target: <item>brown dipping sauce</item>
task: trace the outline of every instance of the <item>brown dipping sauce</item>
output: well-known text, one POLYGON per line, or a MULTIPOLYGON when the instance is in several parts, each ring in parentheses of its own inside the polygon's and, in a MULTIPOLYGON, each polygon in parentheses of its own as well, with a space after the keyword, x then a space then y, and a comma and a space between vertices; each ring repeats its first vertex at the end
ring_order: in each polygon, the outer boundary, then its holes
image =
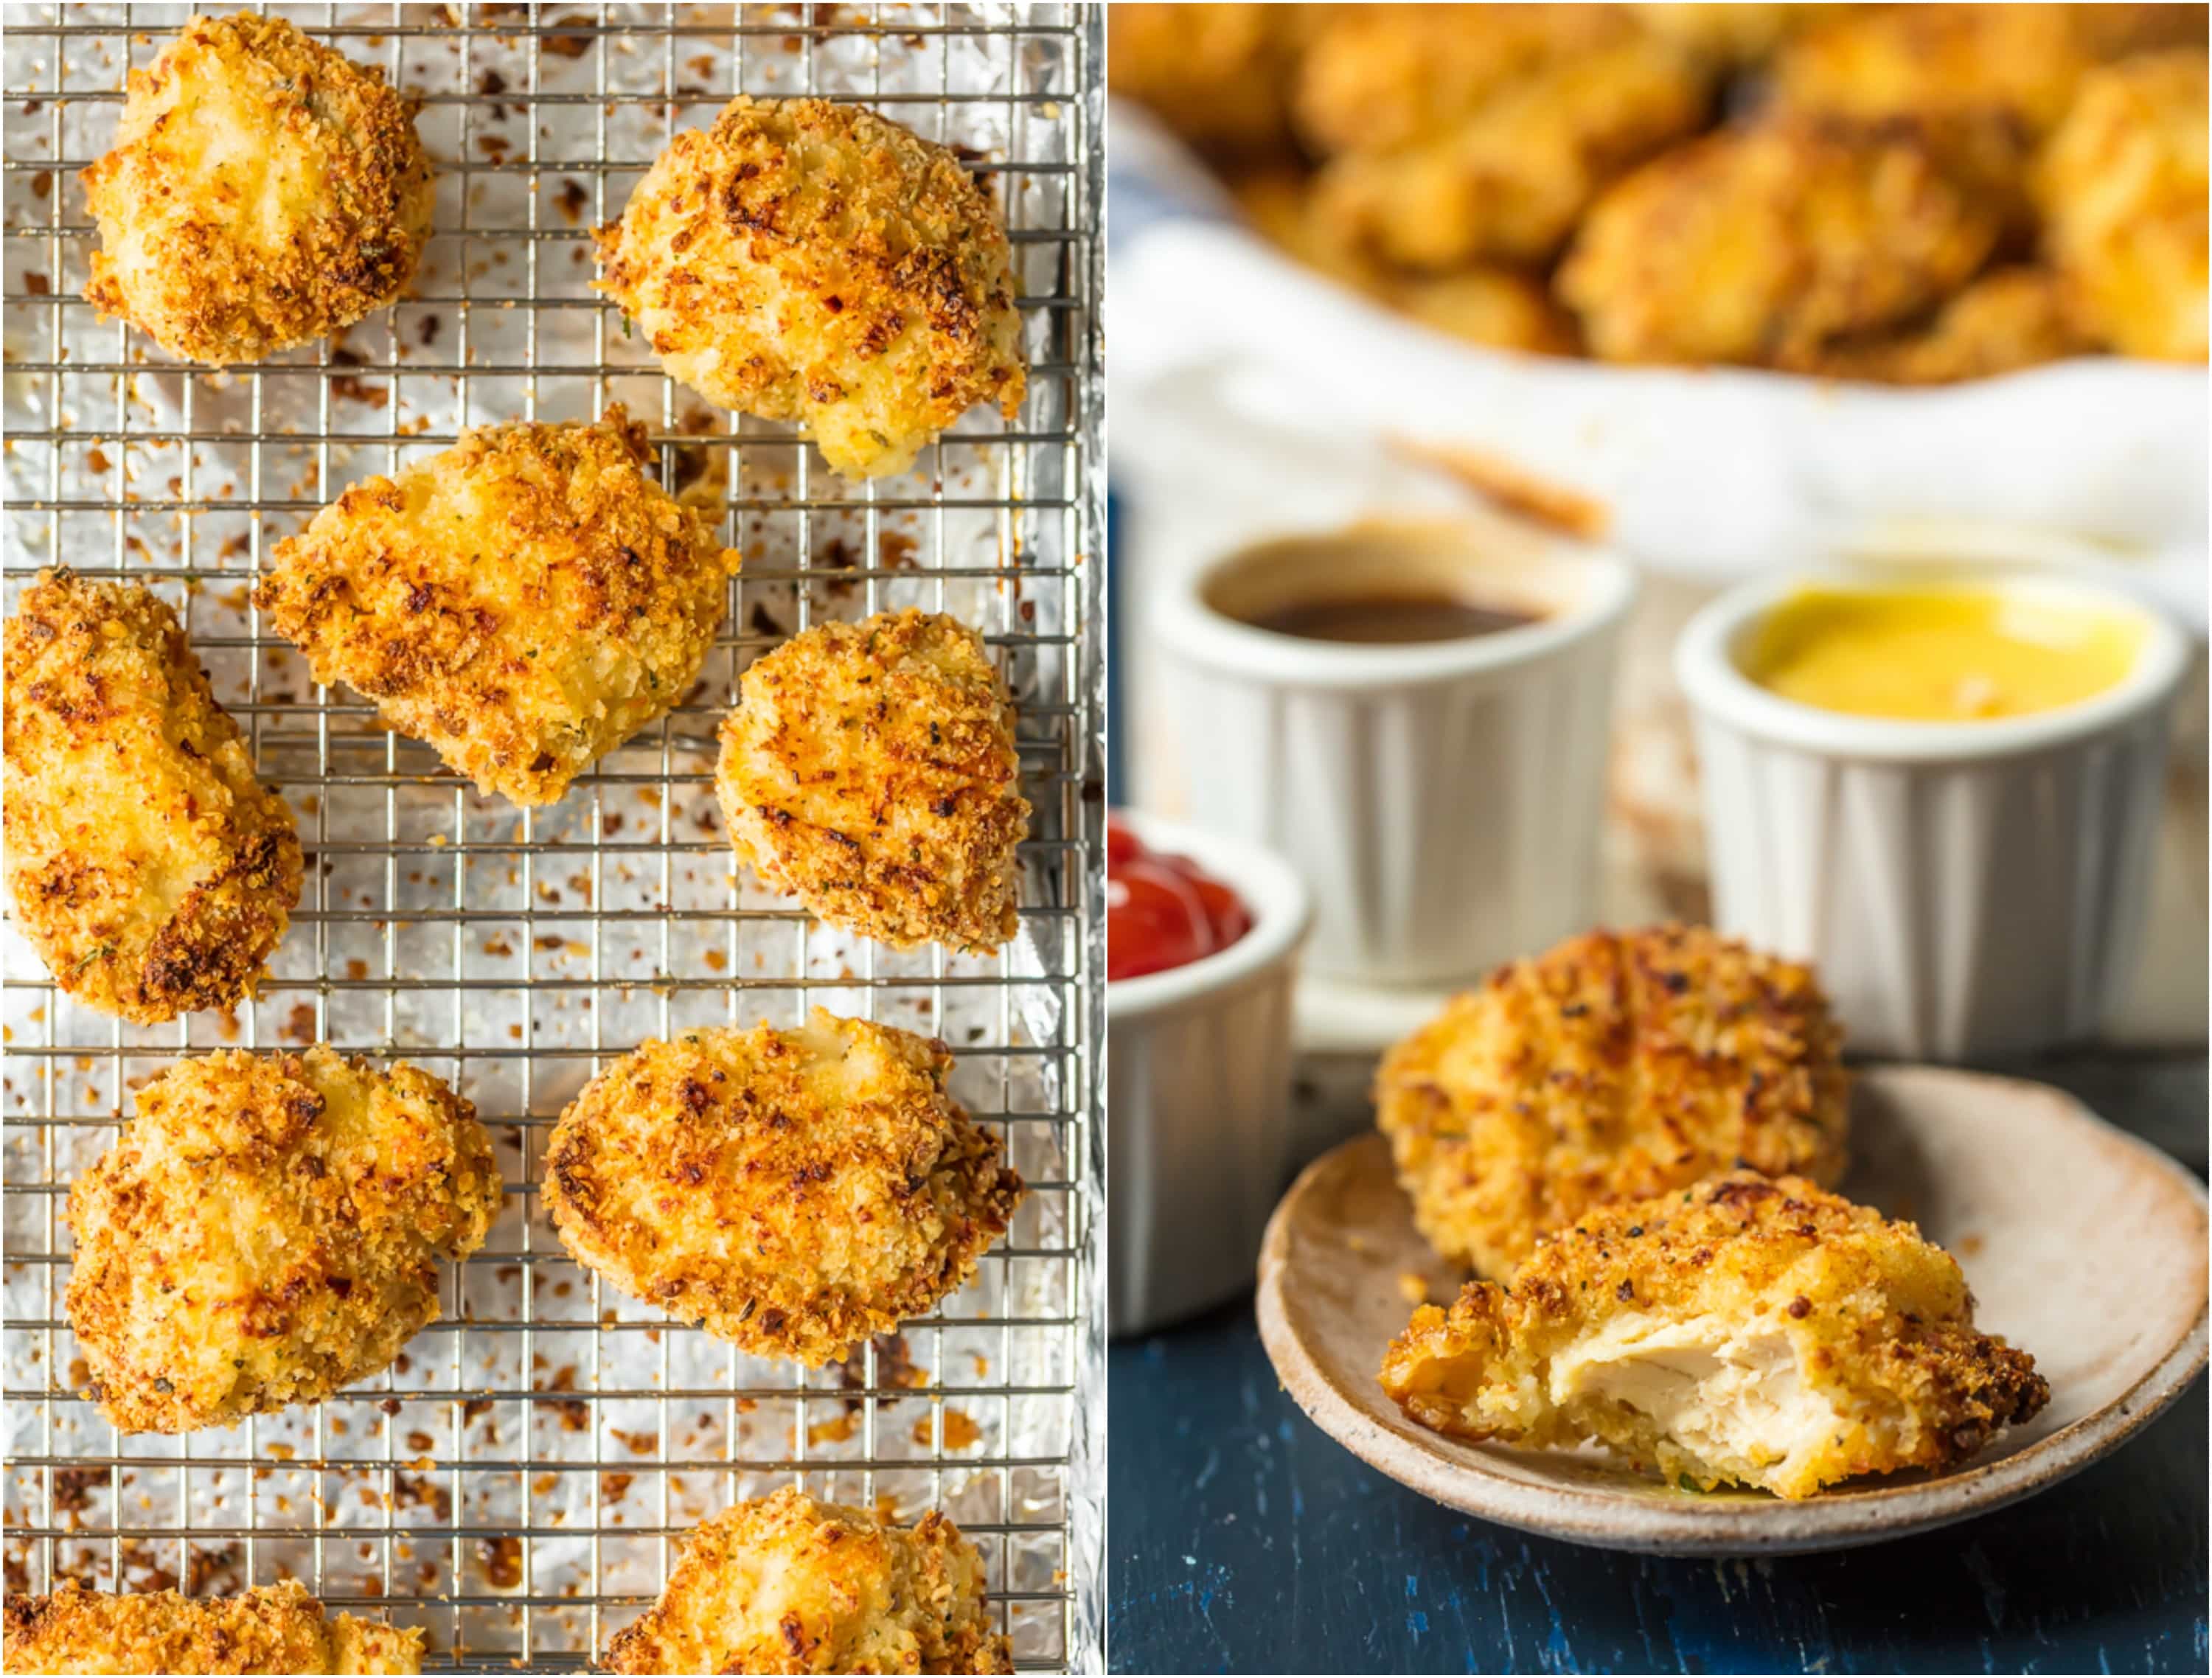
POLYGON ((1411 644, 1471 638, 1523 627, 1539 621, 1534 614, 1479 606, 1443 594, 1405 594, 1315 599, 1273 607, 1243 619, 1251 628, 1302 639, 1358 644, 1411 644))

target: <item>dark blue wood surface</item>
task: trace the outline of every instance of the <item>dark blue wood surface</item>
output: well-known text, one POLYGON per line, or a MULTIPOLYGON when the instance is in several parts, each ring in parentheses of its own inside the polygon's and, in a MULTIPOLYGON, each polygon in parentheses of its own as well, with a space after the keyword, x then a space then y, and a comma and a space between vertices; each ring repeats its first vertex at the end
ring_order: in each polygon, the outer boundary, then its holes
MULTIPOLYGON (((1115 1672, 2204 1672, 2207 1668, 2207 1415, 2203 1382, 2115 1455, 2045 1493, 1981 1519, 1921 1536, 1829 1555, 1715 1562, 1626 1556, 1522 1535, 1436 1505, 1365 1467, 1314 1426, 1282 1391, 1243 1303, 1174 1331, 1115 1346, 1110 1353, 1109 1660, 1115 1672)), ((2203 1063, 2081 1062, 2039 1071, 2204 1170, 2207 1082, 2203 1063)))

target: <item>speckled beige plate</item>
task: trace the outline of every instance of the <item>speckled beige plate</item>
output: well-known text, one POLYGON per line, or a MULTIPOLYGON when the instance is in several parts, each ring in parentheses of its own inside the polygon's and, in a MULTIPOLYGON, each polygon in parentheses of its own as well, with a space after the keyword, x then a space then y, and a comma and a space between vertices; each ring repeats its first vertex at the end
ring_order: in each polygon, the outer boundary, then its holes
POLYGON ((1960 1258, 1978 1301, 1978 1323, 2031 1352, 2053 1389, 2051 1401, 2031 1425, 2008 1432, 1970 1466, 1940 1476, 1914 1474, 1853 1482, 1796 1504, 1753 1493, 1695 1495, 1634 1474, 1597 1452, 1541 1452, 1455 1442, 1413 1426, 1382 1395, 1375 1376, 1386 1345, 1411 1314, 1403 1277, 1418 1273, 1439 1303, 1451 1298, 1458 1279, 1419 1240, 1379 1135, 1363 1136, 1321 1158, 1297 1180, 1273 1215, 1261 1256, 1257 1308, 1261 1334, 1286 1389, 1320 1426, 1382 1472, 1451 1507, 1518 1529, 1607 1547, 1685 1554, 1776 1553, 1848 1547, 1919 1531, 1989 1511, 2044 1488, 2118 1447, 2179 1394, 2206 1362, 2206 1201, 2202 1186, 2167 1156, 2100 1121, 2066 1093, 2033 1083, 1932 1068, 1889 1067, 1862 1074, 1853 1107, 1855 1166, 1845 1191, 1894 1215, 1909 1217, 1960 1258))

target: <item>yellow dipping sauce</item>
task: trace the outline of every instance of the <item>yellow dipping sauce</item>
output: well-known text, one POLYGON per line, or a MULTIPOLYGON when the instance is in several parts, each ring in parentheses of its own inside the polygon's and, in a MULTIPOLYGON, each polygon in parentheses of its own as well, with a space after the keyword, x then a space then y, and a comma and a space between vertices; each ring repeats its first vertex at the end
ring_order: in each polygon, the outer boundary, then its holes
POLYGON ((2075 704, 2117 685, 2133 667, 2144 640, 2141 620, 2069 597, 1967 587, 1940 589, 1806 589, 1784 602, 1767 617, 1742 668, 1750 679, 1783 697, 1829 711, 1899 720, 1959 721, 2016 717, 2075 704))

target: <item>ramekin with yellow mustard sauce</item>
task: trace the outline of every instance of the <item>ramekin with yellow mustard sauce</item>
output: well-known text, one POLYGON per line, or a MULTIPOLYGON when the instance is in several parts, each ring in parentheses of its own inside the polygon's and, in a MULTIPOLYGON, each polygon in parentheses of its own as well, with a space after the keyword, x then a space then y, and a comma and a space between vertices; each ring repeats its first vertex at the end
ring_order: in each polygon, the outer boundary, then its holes
POLYGON ((2186 638, 2160 611, 2115 586, 2045 574, 1980 572, 1947 576, 1858 573, 1758 581, 1728 593, 1692 619, 1676 646, 1676 672, 1693 708, 1717 925, 1759 945, 1814 962, 1857 1050, 1913 1058, 1974 1061, 2043 1049, 2094 1035, 2119 997, 2136 951, 2163 790, 2169 714, 2190 660, 2186 638))

